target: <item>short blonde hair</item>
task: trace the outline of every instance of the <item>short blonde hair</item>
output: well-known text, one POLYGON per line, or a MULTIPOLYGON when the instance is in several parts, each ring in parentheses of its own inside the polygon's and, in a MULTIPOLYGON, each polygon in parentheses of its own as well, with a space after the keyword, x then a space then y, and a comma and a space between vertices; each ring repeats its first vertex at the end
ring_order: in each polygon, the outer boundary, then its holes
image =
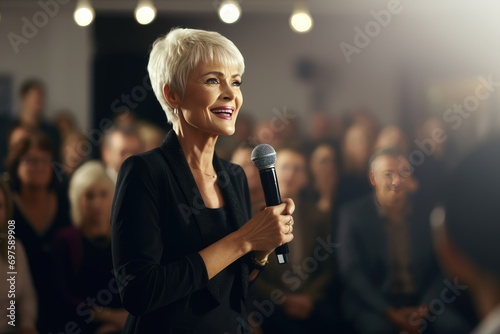
POLYGON ((193 29, 181 28, 174 28, 168 34, 157 39, 153 44, 149 59, 148 70, 153 90, 166 115, 170 124, 174 117, 173 109, 168 103, 163 93, 163 88, 166 85, 174 92, 183 97, 188 77, 192 70, 201 62, 211 63, 213 62, 218 63, 224 66, 238 66, 241 75, 244 71, 244 58, 236 46, 230 40, 216 32, 193 29))
POLYGON ((86 191, 97 183, 101 183, 107 185, 112 193, 113 193, 115 185, 111 179, 107 174, 104 166, 100 161, 92 160, 81 165, 72 175, 69 186, 69 196, 71 208, 71 216, 73 224, 78 227, 81 225, 82 219, 82 214, 80 210, 79 203, 81 197, 84 193, 86 191))

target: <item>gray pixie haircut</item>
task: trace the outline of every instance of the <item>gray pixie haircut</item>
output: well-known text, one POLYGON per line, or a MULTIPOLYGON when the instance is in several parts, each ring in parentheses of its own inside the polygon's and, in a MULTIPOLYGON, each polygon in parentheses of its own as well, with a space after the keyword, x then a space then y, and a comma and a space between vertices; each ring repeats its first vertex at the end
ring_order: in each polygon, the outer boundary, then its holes
POLYGON ((384 148, 379 148, 374 151, 371 156, 369 160, 369 167, 372 172, 374 169, 375 161, 380 157, 385 156, 389 156, 395 158, 403 157, 404 159, 405 155, 404 152, 398 148, 394 147, 382 147, 384 148))
POLYGON ((169 105, 163 94, 163 89, 166 84, 172 91, 183 97, 188 77, 191 72, 200 62, 209 63, 217 63, 225 67, 232 66, 237 66, 240 74, 242 75, 244 71, 244 58, 236 46, 227 38, 216 32, 202 30, 182 28, 174 28, 168 34, 157 39, 153 44, 149 59, 148 70, 153 90, 166 115, 170 124, 175 116, 173 112, 173 108, 169 105))

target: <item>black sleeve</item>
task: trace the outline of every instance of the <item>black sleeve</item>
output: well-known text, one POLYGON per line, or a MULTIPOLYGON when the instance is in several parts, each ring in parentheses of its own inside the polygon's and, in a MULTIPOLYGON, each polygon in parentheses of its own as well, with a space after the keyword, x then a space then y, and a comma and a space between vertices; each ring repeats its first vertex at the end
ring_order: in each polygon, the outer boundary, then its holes
MULTIPOLYGON (((165 245, 160 233, 159 208, 160 207, 158 185, 159 181, 155 179, 152 167, 147 160, 140 156, 132 156, 124 162, 119 172, 112 209, 112 241, 113 263, 121 297, 124 308, 132 314, 138 316, 156 310, 182 298, 198 290, 206 285, 208 278, 206 267, 199 253, 189 254, 178 260, 167 264, 160 263, 165 245)), ((162 220, 161 224, 168 223, 162 220)))

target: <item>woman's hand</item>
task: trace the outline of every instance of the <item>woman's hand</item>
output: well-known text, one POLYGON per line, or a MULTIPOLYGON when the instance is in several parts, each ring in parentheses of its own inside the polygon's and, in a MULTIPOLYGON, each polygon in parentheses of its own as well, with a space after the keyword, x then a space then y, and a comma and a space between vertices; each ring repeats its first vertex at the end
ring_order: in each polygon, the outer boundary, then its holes
POLYGON ((277 247, 289 242, 293 239, 293 227, 294 221, 292 215, 295 209, 294 203, 291 199, 287 198, 280 205, 265 208, 248 221, 239 231, 244 235, 244 239, 249 245, 249 249, 258 252, 259 256, 264 257, 269 254, 277 247))

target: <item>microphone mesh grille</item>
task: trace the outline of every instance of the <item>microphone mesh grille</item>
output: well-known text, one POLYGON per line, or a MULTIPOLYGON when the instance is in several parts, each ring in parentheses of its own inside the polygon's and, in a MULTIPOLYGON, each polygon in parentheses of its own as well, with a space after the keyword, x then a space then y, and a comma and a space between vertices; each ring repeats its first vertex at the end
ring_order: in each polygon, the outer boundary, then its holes
POLYGON ((254 148, 251 155, 251 159, 253 163, 259 170, 275 166, 276 158, 276 152, 272 146, 267 144, 260 144, 254 148))

